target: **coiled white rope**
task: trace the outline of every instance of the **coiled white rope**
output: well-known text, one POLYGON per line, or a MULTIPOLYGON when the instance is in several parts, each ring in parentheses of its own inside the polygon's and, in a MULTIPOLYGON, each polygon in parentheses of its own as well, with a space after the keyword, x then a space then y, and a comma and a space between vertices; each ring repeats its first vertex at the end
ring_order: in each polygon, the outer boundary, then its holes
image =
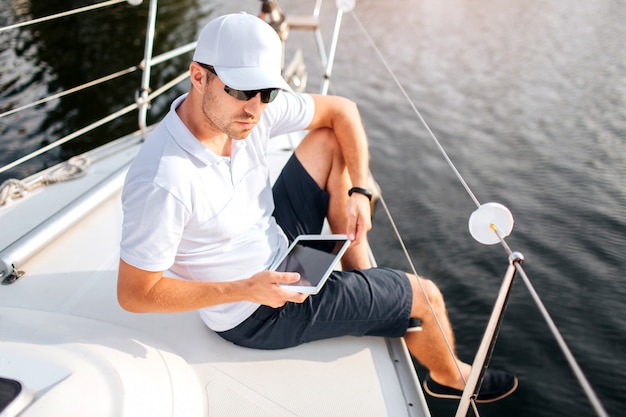
POLYGON ((29 187, 24 181, 16 179, 9 179, 0 184, 0 207, 9 201, 9 200, 17 198, 22 197, 29 191, 29 187))
POLYGON ((42 177, 38 178, 34 183, 29 183, 24 180, 12 179, 5 180, 0 186, 0 207, 11 201, 23 197, 36 188, 42 185, 48 185, 66 181, 84 176, 91 163, 90 159, 81 155, 72 158, 51 171, 42 177))

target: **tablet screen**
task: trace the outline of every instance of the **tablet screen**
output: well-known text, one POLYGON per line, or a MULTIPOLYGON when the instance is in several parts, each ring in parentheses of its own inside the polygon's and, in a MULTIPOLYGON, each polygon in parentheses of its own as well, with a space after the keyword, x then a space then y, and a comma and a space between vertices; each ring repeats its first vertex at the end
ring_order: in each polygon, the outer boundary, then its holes
POLYGON ((333 269, 345 251, 350 241, 343 235, 324 235, 311 237, 306 235, 298 237, 292 244, 287 255, 275 269, 276 271, 285 272, 299 272, 301 279, 297 283, 283 285, 293 288, 295 290, 313 293, 317 292, 333 269))

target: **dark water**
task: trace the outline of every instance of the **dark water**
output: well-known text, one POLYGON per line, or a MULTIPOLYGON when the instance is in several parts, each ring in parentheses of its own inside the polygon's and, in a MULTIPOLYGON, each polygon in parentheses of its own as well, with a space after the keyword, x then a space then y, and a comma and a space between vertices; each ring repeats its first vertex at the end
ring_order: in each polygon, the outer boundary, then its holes
MULTIPOLYGON (((621 416, 626 402, 626 280, 623 276, 626 233, 626 4, 615 0, 574 1, 388 0, 386 2, 360 1, 355 12, 480 202, 499 201, 511 209, 516 223, 508 245, 525 255, 524 267, 570 347, 610 415, 621 416)), ((467 233, 467 220, 475 207, 366 40, 352 15, 346 15, 334 73, 334 91, 358 101, 370 138, 373 170, 419 273, 436 280, 444 292, 457 335, 459 356, 471 361, 508 262, 502 247, 479 245, 467 233)), ((146 4, 136 13, 130 13, 127 6, 113 6, 95 18, 93 14, 0 34, 0 111, 135 64, 141 59, 146 4)), ((587 416, 593 412, 535 307, 521 279, 516 281, 492 364, 517 371, 521 386, 512 398, 478 408, 482 416, 587 416)), ((136 73, 103 88, 95 87, 74 98, 54 101, 32 112, 0 119, 0 166, 129 103, 140 83, 136 73)), ((154 46, 157 52, 194 40, 199 27, 214 14, 242 10, 257 12, 258 1, 222 1, 166 0, 160 4, 160 29, 154 46)), ((119 129, 137 126, 133 115, 10 174, 19 178, 69 155, 107 141, 119 129)), ((81 1, 14 1, 0 3, 0 26, 86 4, 81 1)), ((380 264, 409 268, 381 209, 377 210, 372 243, 380 264)), ((187 56, 155 73, 156 86, 185 69, 187 56)), ((153 104, 151 120, 157 121, 173 97, 187 88, 183 86, 153 104)), ((294 14, 310 13, 310 2, 282 0, 283 9, 294 14)), ((435 416, 454 415, 454 403, 429 399, 435 416)), ((316 60, 309 63, 313 88, 319 79, 316 60)), ((310 34, 293 34, 293 40, 313 44, 310 34)))

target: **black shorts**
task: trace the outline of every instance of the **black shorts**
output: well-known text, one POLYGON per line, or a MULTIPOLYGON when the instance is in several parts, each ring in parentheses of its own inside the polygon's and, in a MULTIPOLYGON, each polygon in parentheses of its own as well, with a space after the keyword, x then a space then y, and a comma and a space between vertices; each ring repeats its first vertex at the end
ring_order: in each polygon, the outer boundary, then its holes
MULTIPOLYGON (((361 336, 366 335, 392 337, 399 337, 405 334, 408 326, 412 302, 412 292, 410 282, 404 272, 386 268, 373 268, 368 270, 334 271, 318 295, 309 296, 304 303, 288 303, 278 309, 262 305, 248 318, 232 329, 217 334, 238 345, 260 349, 277 349, 295 346, 306 342, 348 335, 361 336)), ((316 184, 294 155, 288 162, 274 185, 275 217, 291 241, 299 234, 315 234, 321 232, 328 205, 328 194, 316 184)))

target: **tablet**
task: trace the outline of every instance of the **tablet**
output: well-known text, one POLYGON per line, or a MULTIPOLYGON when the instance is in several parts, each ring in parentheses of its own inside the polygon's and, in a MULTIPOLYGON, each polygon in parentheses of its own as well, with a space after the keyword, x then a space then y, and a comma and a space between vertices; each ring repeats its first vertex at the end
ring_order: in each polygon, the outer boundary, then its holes
POLYGON ((289 247, 286 256, 279 261, 275 267, 270 269, 282 272, 299 272, 301 280, 292 284, 280 284, 284 287, 299 292, 311 294, 317 294, 320 290, 348 247, 350 243, 346 235, 329 234, 331 235, 301 235, 296 238, 289 247))

